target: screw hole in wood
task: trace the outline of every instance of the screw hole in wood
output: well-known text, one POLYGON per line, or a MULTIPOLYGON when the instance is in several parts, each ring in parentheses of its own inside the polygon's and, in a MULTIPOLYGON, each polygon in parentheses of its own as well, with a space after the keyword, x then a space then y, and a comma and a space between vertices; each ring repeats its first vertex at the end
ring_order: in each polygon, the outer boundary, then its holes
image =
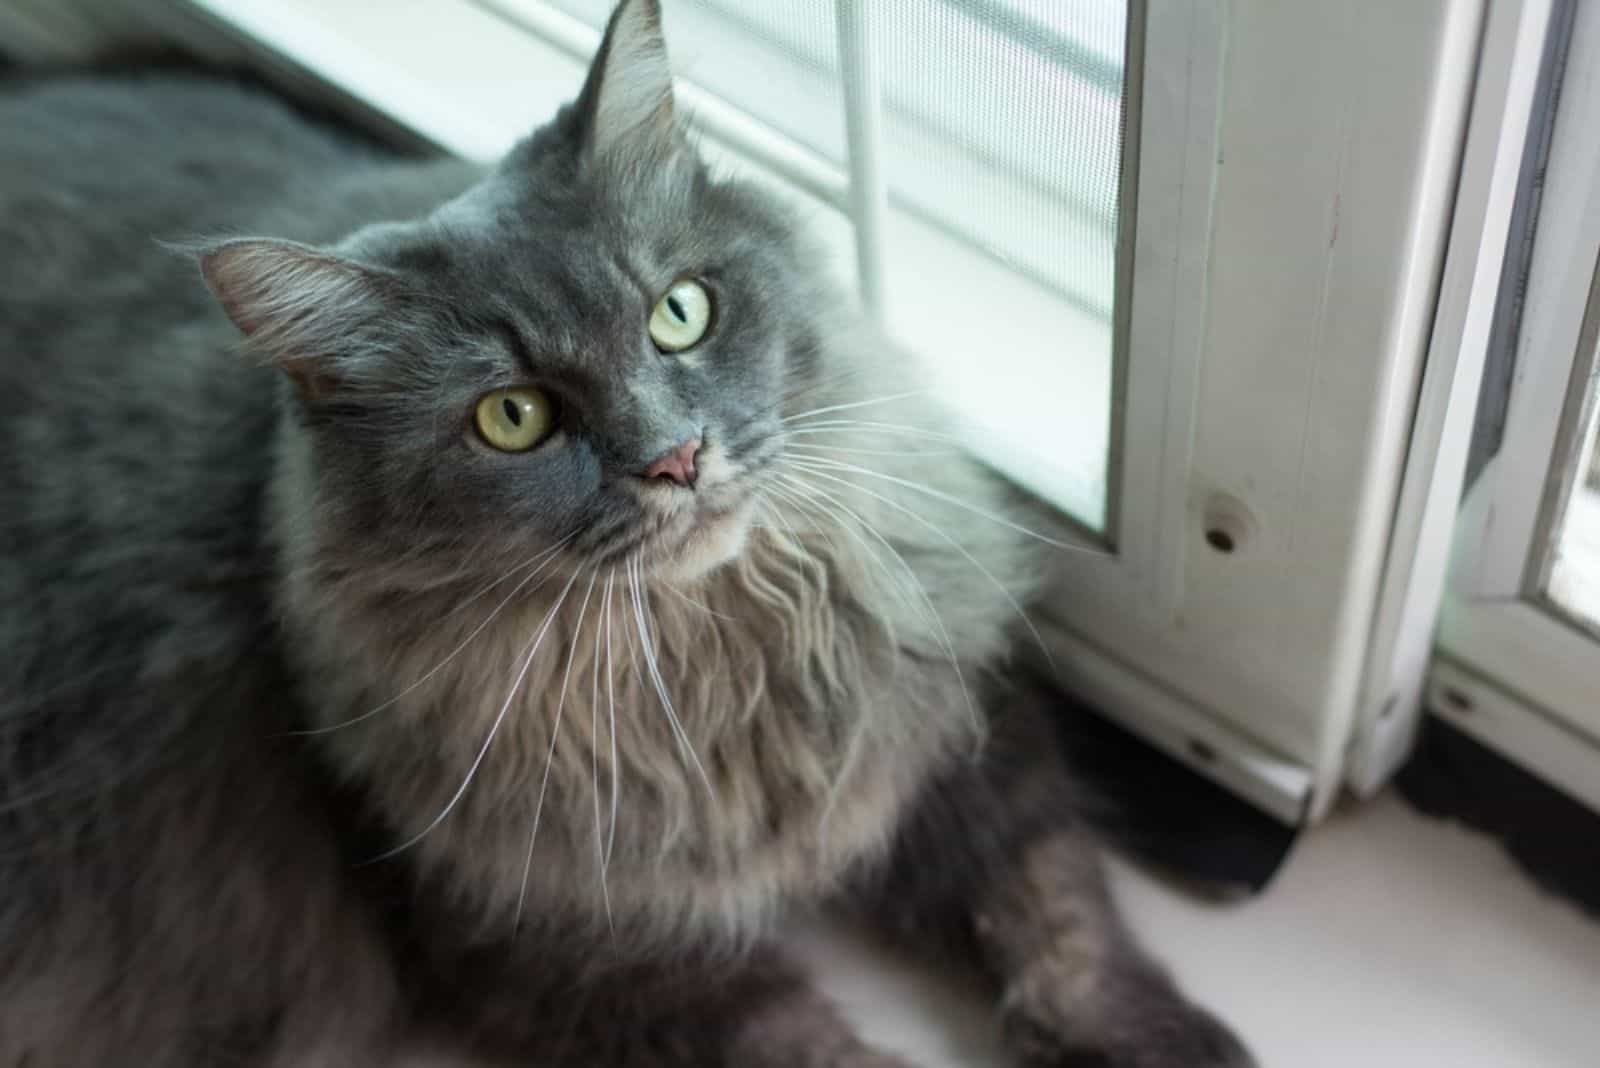
POLYGON ((1204 540, 1211 549, 1222 555, 1234 555, 1243 552, 1252 544, 1258 533, 1259 522, 1244 501, 1229 494, 1217 492, 1210 495, 1205 504, 1201 518, 1204 540))

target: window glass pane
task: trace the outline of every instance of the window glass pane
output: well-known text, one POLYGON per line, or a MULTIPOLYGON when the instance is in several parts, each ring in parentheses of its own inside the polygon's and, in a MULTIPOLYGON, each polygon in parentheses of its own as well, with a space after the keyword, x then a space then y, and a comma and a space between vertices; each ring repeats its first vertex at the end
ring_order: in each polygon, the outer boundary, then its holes
POLYGON ((931 360, 940 389, 958 400, 970 443, 977 453, 1097 531, 1106 524, 1118 227, 1125 5, 1121 0, 898 0, 875 7, 884 74, 883 164, 892 204, 907 217, 891 225, 888 259, 891 327, 931 360), (935 255, 930 229, 969 245, 978 256, 935 255))
POLYGON ((959 3, 936 0, 903 0, 883 6, 878 36, 885 53, 886 155, 892 194, 1041 279, 1093 313, 1109 317, 1112 304, 1120 144, 1122 3, 1061 5, 1003 0, 959 3), (1090 16, 1077 26, 1066 24, 1078 12, 1090 16))
MULTIPOLYGON (((1559 610, 1581 625, 1600 634, 1600 439, 1600 381, 1590 377, 1582 383, 1589 392, 1584 409, 1587 413, 1582 435, 1575 438, 1579 457, 1574 474, 1575 483, 1569 491, 1557 534, 1553 541, 1546 594, 1559 610)), ((1579 362, 1592 367, 1598 362, 1592 358, 1579 362)), ((1598 309, 1590 308, 1593 317, 1598 309)))

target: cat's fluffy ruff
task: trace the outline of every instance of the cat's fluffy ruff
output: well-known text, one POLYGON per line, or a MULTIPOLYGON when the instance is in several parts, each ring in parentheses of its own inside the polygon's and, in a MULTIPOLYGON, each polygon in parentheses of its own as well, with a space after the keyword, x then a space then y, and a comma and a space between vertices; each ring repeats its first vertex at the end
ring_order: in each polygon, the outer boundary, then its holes
MULTIPOLYGON (((282 605, 315 698, 321 745, 377 798, 401 841, 422 834, 411 848, 417 861, 485 909, 486 922, 509 925, 529 868, 524 921, 626 925, 631 939, 749 937, 781 903, 815 899, 835 887, 846 870, 885 848, 907 800, 937 762, 978 745, 978 684, 1009 642, 1014 613, 990 579, 1025 590, 1029 557, 1014 534, 976 517, 953 521, 900 487, 898 505, 940 517, 939 529, 897 521, 887 503, 840 494, 866 521, 893 532, 894 551, 917 561, 917 581, 872 537, 775 497, 739 559, 692 583, 634 579, 623 566, 579 567, 559 557, 516 572, 462 610, 460 589, 400 598, 363 576, 320 580, 310 533, 290 533, 282 605), (676 731, 644 660, 641 608, 666 697, 682 731, 676 731), (447 819, 426 830, 455 795, 482 751, 483 759, 447 819), (963 559, 945 537, 984 555, 988 577, 963 559), (603 891, 597 863, 608 843, 614 846, 603 891), (525 856, 536 815, 540 826, 531 869, 525 856), (507 594, 525 579, 531 587, 503 606, 507 594), (529 659, 529 644, 548 626, 538 653, 529 659), (503 719, 492 746, 482 747, 497 719, 503 719), (613 837, 611 790, 620 796, 613 837), (362 722, 336 726, 383 705, 362 722)), ((980 477, 950 478, 940 485, 980 507, 999 510, 980 477)))

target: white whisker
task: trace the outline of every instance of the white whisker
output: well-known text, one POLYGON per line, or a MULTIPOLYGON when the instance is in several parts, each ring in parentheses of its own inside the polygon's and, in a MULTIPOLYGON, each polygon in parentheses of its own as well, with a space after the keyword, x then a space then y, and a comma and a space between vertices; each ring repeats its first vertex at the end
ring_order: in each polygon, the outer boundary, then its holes
MULTIPOLYGON (((837 509, 841 509, 881 542, 899 564, 926 607, 926 617, 935 629, 938 642, 948 658, 956 675, 970 721, 976 730, 981 729, 981 721, 969 690, 947 627, 913 568, 885 537, 861 516, 831 494, 795 476, 781 474, 777 476, 798 488, 814 508, 822 510, 849 533, 851 528, 839 516, 837 509)), ((841 791, 860 754, 866 724, 858 723, 851 736, 844 755, 829 787, 827 797, 817 821, 819 834, 825 832, 837 805, 841 791)), ((869 558, 889 578, 890 573, 879 557, 863 542, 869 558)), ((915 611, 919 607, 906 596, 904 588, 895 583, 901 595, 915 611)))
POLYGON ((458 614, 476 600, 503 583, 516 574, 548 559, 578 535, 575 530, 532 558, 482 586, 468 598, 447 613, 445 618, 458 614))
POLYGON ((671 584, 663 581, 658 584, 680 600, 712 617, 730 622, 739 622, 735 619, 719 612, 702 603, 690 597, 671 584))
POLYGON ((493 742, 538 651, 539 647, 563 604, 579 573, 574 571, 554 604, 547 613, 534 639, 531 643, 509 693, 496 716, 484 742, 470 766, 460 786, 438 815, 421 831, 400 845, 378 855, 374 861, 387 859, 411 847, 437 827, 450 813, 465 793, 493 742))
POLYGON ((643 577, 639 559, 635 557, 629 559, 634 581, 629 582, 640 645, 647 671, 681 752, 694 767, 710 795, 715 798, 715 791, 706 772, 679 721, 660 670, 641 593, 643 577))
POLYGON ((519 929, 540 823, 561 726, 568 686, 586 612, 598 573, 596 568, 591 570, 591 575, 574 629, 565 667, 544 770, 542 777, 529 839, 513 924, 513 933, 519 929))
POLYGON ((591 694, 590 698, 591 720, 591 768, 597 863, 603 860, 603 844, 601 834, 601 811, 598 769, 599 740, 598 733, 599 719, 598 712, 599 708, 600 628, 603 622, 604 604, 597 610, 593 660, 591 672, 591 694))
POLYGON ((945 449, 935 450, 901 450, 829 445, 798 442, 785 443, 785 451, 795 451, 867 455, 928 458, 945 458, 960 455, 954 450, 945 449))
MULTIPOLYGON (((353 718, 331 725, 294 731, 289 733, 307 736, 314 736, 328 733, 358 724, 391 707, 425 684, 464 651, 471 642, 489 626, 505 607, 521 593, 525 587, 542 573, 554 558, 554 553, 574 535, 570 535, 529 563, 544 561, 516 585, 509 594, 469 633, 467 637, 430 670, 399 692, 374 708, 353 718)), ((535 592, 544 585, 542 581, 527 592, 535 592)))
MULTIPOLYGON (((1109 555, 1105 550, 1060 541, 1027 528, 975 506, 949 494, 926 485, 846 462, 821 458, 793 458, 791 462, 809 465, 814 469, 822 464, 832 469, 852 472, 889 482, 928 496, 1054 547, 1070 551, 1109 555)), ((857 484, 841 479, 844 484, 861 488, 857 484)))
POLYGON ((784 427, 782 433, 787 437, 831 433, 835 434, 850 433, 866 435, 879 434, 891 434, 942 441, 957 445, 964 444, 960 437, 944 432, 903 424, 879 421, 845 420, 821 420, 790 427, 784 427))
POLYGON ((868 488, 818 469, 806 461, 794 461, 813 475, 866 494, 907 516, 942 539, 959 553, 1000 592, 1026 627, 1042 652, 1053 671, 1056 666, 1048 647, 1034 624, 1010 590, 966 548, 935 524, 908 507, 868 488))
MULTIPOLYGON (((601 885, 602 899, 609 927, 614 931, 606 875, 604 843, 602 837, 602 822, 598 768, 599 741, 598 732, 600 645, 600 629, 603 624, 606 607, 603 603, 596 613, 596 631, 592 650, 591 695, 590 699, 591 719, 591 736, 590 741, 596 863, 601 885)), ((611 771, 614 778, 615 767, 611 771)))
POLYGON ((612 642, 612 597, 615 575, 614 566, 608 573, 605 597, 605 649, 607 672, 607 699, 610 723, 610 755, 612 774, 610 806, 610 820, 602 867, 602 879, 609 868, 614 845, 617 821, 619 780, 620 769, 617 752, 616 712, 612 642))
POLYGON ((781 421, 785 423, 794 422, 806 417, 888 403, 913 397, 925 395, 928 390, 913 390, 862 401, 836 404, 818 408, 785 417, 781 421))
POLYGON ((779 487, 769 483, 763 487, 761 502, 764 511, 771 515, 781 529, 780 534, 786 538, 796 555, 809 556, 797 531, 777 507, 777 502, 772 498, 785 499, 779 487))
MULTIPOLYGON (((849 524, 839 520, 841 512, 880 542, 900 565, 926 610, 925 619, 935 628, 936 636, 957 677, 970 718, 975 724, 979 722, 979 714, 966 683, 953 640, 927 589, 903 555, 867 520, 834 495, 795 476, 779 474, 780 478, 799 492, 806 494, 815 507, 825 510, 844 531, 853 535, 885 574, 890 573, 871 548, 849 524)), ((904 588, 897 585, 904 597, 904 588)), ((917 605, 908 600, 914 609, 917 605)))
MULTIPOLYGON (((814 559, 805 548, 803 540, 796 529, 782 513, 774 507, 771 514, 784 528, 795 543, 796 551, 805 556, 814 559)), ((787 503, 794 505, 800 514, 807 514, 810 510, 800 506, 803 504, 792 491, 786 491, 776 485, 769 483, 764 489, 787 503)), ((826 542, 829 547, 837 551, 838 546, 825 524, 816 528, 816 534, 826 542)))

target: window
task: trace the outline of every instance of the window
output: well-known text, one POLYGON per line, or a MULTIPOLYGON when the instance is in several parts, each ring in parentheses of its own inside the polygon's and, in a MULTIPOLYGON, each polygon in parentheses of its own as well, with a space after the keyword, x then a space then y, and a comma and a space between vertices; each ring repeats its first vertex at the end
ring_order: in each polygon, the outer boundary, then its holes
MULTIPOLYGON (((1591 132, 1600 113, 1600 83, 1588 75, 1600 53, 1600 8, 1580 2, 1528 2, 1492 9, 1452 238, 1418 424, 1430 428, 1437 451, 1413 445, 1416 496, 1439 521, 1418 523, 1413 549, 1395 552, 1391 572, 1410 575, 1412 623, 1381 618, 1374 647, 1399 664, 1430 659, 1425 702, 1439 716, 1597 808, 1600 801, 1600 634, 1593 626, 1595 498, 1587 476, 1593 451, 1600 212, 1600 153, 1591 132), (1503 403, 1476 403, 1491 335, 1513 345, 1514 372, 1487 376, 1504 391, 1503 403), (1475 411, 1483 426, 1500 426, 1473 482, 1464 486, 1462 469, 1475 411), (1442 598, 1436 646, 1428 625, 1442 598), (1398 635, 1398 646, 1382 643, 1385 632, 1398 635)), ((1376 700, 1368 737, 1390 767, 1404 756, 1404 736, 1417 722, 1413 714, 1387 714, 1376 700)), ((1414 708, 1394 690, 1374 692, 1402 709, 1414 708)))

